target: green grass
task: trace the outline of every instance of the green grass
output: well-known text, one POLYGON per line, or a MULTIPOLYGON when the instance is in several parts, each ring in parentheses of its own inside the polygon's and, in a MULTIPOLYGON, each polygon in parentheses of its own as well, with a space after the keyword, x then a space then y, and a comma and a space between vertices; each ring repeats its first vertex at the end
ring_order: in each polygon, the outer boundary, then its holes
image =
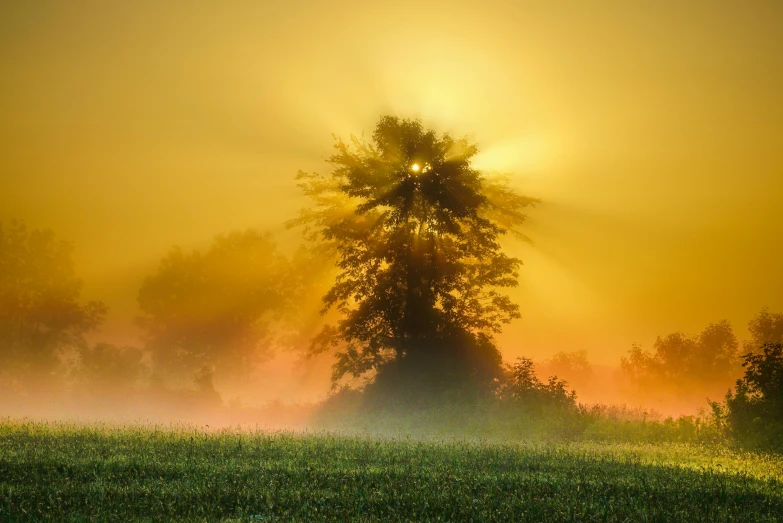
POLYGON ((783 521, 783 460, 779 457, 737 453, 718 447, 635 445, 583 443, 507 444, 460 441, 432 441, 319 434, 205 432, 193 429, 89 426, 6 420, 0 423, 0 521, 554 521, 783 521))

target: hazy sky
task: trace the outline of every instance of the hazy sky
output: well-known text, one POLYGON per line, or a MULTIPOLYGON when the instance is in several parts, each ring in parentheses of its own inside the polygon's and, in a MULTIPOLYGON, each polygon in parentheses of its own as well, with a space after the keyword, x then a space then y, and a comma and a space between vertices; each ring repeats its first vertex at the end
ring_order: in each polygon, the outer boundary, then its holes
POLYGON ((480 166, 517 173, 513 182, 521 191, 545 201, 529 215, 532 246, 509 244, 526 262, 516 296, 525 315, 500 337, 507 358, 523 353, 544 358, 558 350, 587 349, 595 362, 614 363, 636 341, 649 348, 656 335, 681 330, 694 333, 710 322, 728 318, 743 337, 750 317, 764 307, 783 312, 783 1, 496 2, 302 2, 38 1, 1 3, 0 12, 0 221, 15 217, 76 243, 75 259, 89 299, 102 299, 113 308, 103 336, 131 339, 137 287, 171 246, 202 247, 216 234, 250 226, 286 234, 281 224, 304 204, 294 184, 295 171, 321 169, 335 134, 370 132, 381 113, 418 118, 438 130, 473 136, 481 146, 480 166))

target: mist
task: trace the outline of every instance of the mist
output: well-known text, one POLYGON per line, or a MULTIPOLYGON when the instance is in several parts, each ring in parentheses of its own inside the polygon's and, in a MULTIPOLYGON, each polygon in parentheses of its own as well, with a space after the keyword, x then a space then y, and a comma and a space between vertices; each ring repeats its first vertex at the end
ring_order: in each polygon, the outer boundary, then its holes
MULTIPOLYGON (((512 190, 541 201, 525 209, 524 240, 504 236, 502 252, 522 260, 517 286, 507 292, 521 313, 494 337, 504 364, 531 357, 541 379, 564 378, 580 402, 623 405, 674 415, 694 413, 725 394, 743 370, 736 364, 717 380, 688 388, 655 374, 656 354, 666 354, 666 337, 680 332, 683 351, 699 352, 698 338, 712 323, 729 322, 737 358, 759 340, 752 328, 767 310, 773 326, 783 308, 779 204, 783 188, 783 103, 783 11, 778 2, 756 2, 749 6, 696 2, 665 8, 616 2, 599 7, 562 3, 357 3, 291 2, 284 4, 232 2, 210 7, 178 2, 67 6, 54 2, 0 6, 0 221, 7 232, 14 219, 72 246, 64 263, 72 314, 86 314, 89 302, 106 306, 99 316, 81 318, 43 377, 27 377, 29 363, 6 363, 1 415, 168 421, 301 427, 333 392, 334 353, 308 354, 311 340, 337 313, 319 314, 334 277, 334 260, 301 258, 302 230, 285 226, 310 204, 295 180, 297 171, 329 173, 332 137, 369 134, 381 114, 419 119, 426 128, 474 140, 479 150, 472 163, 483 171, 509 173, 512 190), (234 233, 269 238, 269 246, 250 246, 263 259, 274 244, 277 260, 243 268, 208 253, 234 233), (211 361, 162 350, 178 345, 160 333, 167 311, 186 319, 177 335, 196 337, 204 355, 228 338, 224 355, 211 361), (153 292, 156 284, 193 292, 182 307, 153 292), (228 309, 252 314, 252 329, 211 320, 228 317, 228 309), (251 284, 265 288, 290 284, 261 299, 243 293, 251 284), (108 383, 89 374, 89 363, 118 372, 108 383), (193 280, 166 280, 166 263, 193 280), (637 367, 620 366, 638 344, 637 367), (216 288, 195 285, 196 274, 211 278, 216 288)), ((355 387, 366 383, 359 378, 340 383, 355 387)))

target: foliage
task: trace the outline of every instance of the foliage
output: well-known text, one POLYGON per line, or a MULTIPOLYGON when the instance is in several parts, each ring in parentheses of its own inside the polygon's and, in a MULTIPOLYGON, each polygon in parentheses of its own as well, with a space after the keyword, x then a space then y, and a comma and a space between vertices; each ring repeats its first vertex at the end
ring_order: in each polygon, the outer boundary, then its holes
POLYGON ((555 439, 576 437, 584 427, 576 401, 576 393, 568 390, 565 382, 553 377, 544 383, 536 376, 531 359, 521 358, 512 366, 506 366, 504 374, 496 382, 495 391, 477 387, 467 387, 464 383, 436 381, 418 376, 419 381, 409 380, 407 387, 390 395, 384 381, 389 375, 384 373, 374 382, 359 391, 344 386, 334 391, 320 407, 314 420, 319 427, 331 430, 359 430, 382 434, 391 432, 419 435, 436 436, 526 439, 544 438, 555 439))
POLYGON ((499 393, 501 398, 544 409, 576 409, 576 391, 568 391, 567 382, 560 380, 555 376, 551 376, 547 382, 543 382, 537 377, 532 359, 519 357, 508 371, 506 381, 501 386, 499 393))
POLYGON ((336 255, 339 272, 335 283, 324 298, 325 309, 336 308, 342 316, 336 325, 325 327, 313 343, 313 352, 336 349, 335 381, 346 375, 357 377, 394 369, 400 378, 452 366, 464 367, 488 380, 498 371, 501 359, 491 339, 501 326, 519 316, 518 306, 498 289, 516 285, 520 260, 504 255, 497 240, 509 230, 517 232, 525 217, 522 210, 537 200, 516 195, 504 178, 489 179, 470 165, 478 147, 470 142, 424 129, 420 122, 385 116, 379 120, 371 139, 352 137, 349 144, 338 139, 329 162, 334 170, 328 175, 298 173, 299 186, 314 203, 291 223, 303 227, 308 238, 336 255))
POLYGON ((736 382, 735 390, 727 393, 724 404, 712 403, 714 413, 728 434, 740 443, 753 447, 767 448, 783 450, 783 343, 764 344, 760 353, 750 353, 745 356, 743 364, 745 368, 744 376, 736 382))
POLYGON ((62 368, 62 358, 65 353, 86 346, 84 334, 98 326, 105 313, 105 306, 97 302, 79 303, 82 282, 75 276, 71 244, 57 239, 50 230, 30 230, 22 223, 13 221, 7 225, 0 224, 0 380, 13 387, 46 387, 54 383, 62 368))
POLYGON ((621 361, 621 369, 625 376, 640 390, 668 389, 676 391, 679 395, 700 394, 707 388, 721 387, 730 383, 736 377, 739 367, 739 361, 737 357, 738 342, 728 321, 724 320, 718 323, 711 324, 697 336, 690 336, 680 333, 675 333, 662 337, 658 337, 653 347, 652 355, 636 344, 621 361))
POLYGON ((708 415, 702 412, 698 415, 683 415, 676 418, 669 416, 664 418, 656 412, 639 408, 630 408, 625 405, 611 405, 598 404, 590 406, 580 406, 580 415, 584 428, 579 439, 602 442, 653 443, 657 444, 668 443, 696 443, 719 447, 726 442, 720 429, 708 415))
POLYGON ((162 260, 157 273, 146 279, 139 293, 138 301, 143 314, 139 321, 144 330, 146 346, 152 353, 156 375, 188 384, 202 368, 228 379, 241 379, 247 377, 257 364, 270 354, 275 342, 271 330, 272 323, 280 320, 289 305, 295 280, 292 276, 287 259, 277 251, 271 236, 249 230, 216 237, 207 252, 186 253, 176 246, 162 260))
POLYGON ((527 438, 568 439, 576 437, 585 429, 576 400, 576 392, 568 390, 566 382, 553 375, 545 382, 538 378, 532 359, 519 357, 512 366, 505 366, 504 374, 497 384, 495 405, 489 406, 482 422, 486 426, 483 430, 495 431, 511 438, 527 438))
POLYGON ((749 332, 752 337, 744 342, 744 348, 746 352, 759 352, 765 345, 779 343, 783 343, 783 313, 771 313, 766 309, 764 309, 749 322, 749 332))
POLYGON ((783 461, 778 457, 741 454, 724 449, 687 445, 644 445, 579 443, 532 445, 454 440, 424 440, 226 431, 209 433, 201 429, 49 425, 26 422, 3 422, 0 431, 0 519, 11 521, 251 521, 776 521, 783 512, 783 461))

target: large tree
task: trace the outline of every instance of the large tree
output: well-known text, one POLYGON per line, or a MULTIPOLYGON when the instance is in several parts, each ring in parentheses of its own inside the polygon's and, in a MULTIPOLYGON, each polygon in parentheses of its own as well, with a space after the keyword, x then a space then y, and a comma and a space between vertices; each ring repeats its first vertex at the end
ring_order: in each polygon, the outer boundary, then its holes
POLYGON ((336 257, 337 279, 324 298, 325 310, 336 309, 341 315, 335 325, 325 327, 312 346, 315 352, 336 348, 335 382, 346 374, 357 377, 397 368, 400 375, 449 369, 487 379, 500 370, 500 356, 491 339, 501 326, 519 316, 519 309, 501 289, 515 286, 521 261, 504 253, 498 240, 509 231, 518 234, 525 217, 523 209, 537 201, 514 193, 506 176, 488 176, 471 165, 478 147, 467 140, 425 129, 419 121, 386 116, 380 118, 370 140, 353 136, 348 142, 336 138, 335 153, 327 159, 333 169, 327 175, 299 172, 299 185, 313 202, 293 223, 304 226, 307 236, 336 257))
POLYGON ((63 356, 86 346, 84 335, 99 324, 105 314, 105 306, 97 302, 79 303, 82 283, 76 276, 71 255, 73 247, 70 243, 58 240, 50 230, 29 230, 22 222, 0 223, 0 382, 19 388, 51 386, 61 376, 63 356))

